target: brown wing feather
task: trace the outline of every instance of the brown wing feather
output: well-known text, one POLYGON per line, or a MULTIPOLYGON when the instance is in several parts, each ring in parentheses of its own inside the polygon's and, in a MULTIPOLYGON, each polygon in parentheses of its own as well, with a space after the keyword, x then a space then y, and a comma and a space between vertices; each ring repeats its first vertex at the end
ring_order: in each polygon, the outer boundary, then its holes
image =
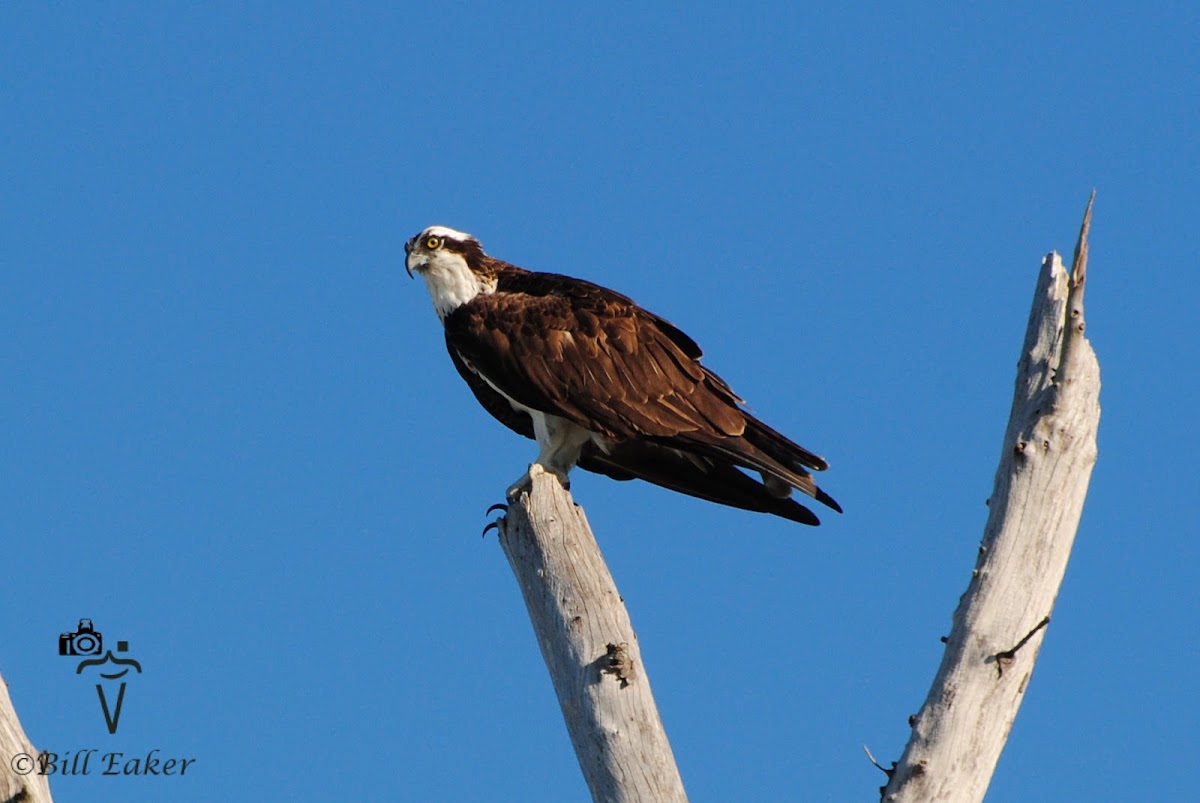
POLYGON ((736 399, 721 382, 712 382, 707 371, 688 353, 698 351, 693 343, 625 298, 599 288, 584 286, 575 293, 503 292, 480 296, 445 318, 447 343, 502 391, 524 405, 565 417, 579 425, 613 438, 672 437, 688 433, 716 439, 743 433, 746 423, 736 399))
MULTIPOLYGON (((763 494, 779 493, 746 477, 755 488, 732 478, 733 465, 755 470, 840 510, 836 502, 819 490, 806 469, 824 469, 824 460, 797 445, 744 411, 740 400, 723 380, 700 364, 701 349, 686 334, 624 296, 585 281, 513 268, 499 272, 497 292, 476 297, 445 317, 447 344, 458 364, 465 362, 507 395, 527 407, 560 416, 616 442, 646 440, 657 443, 661 450, 629 449, 606 458, 596 455, 580 465, 612 475, 627 473, 704 498, 714 498, 721 480, 738 485, 727 504, 772 512, 799 520, 804 516, 780 503, 773 510, 763 494), (703 471, 691 470, 683 463, 663 455, 687 451, 711 467, 703 471)), ((527 435, 528 423, 488 410, 518 432, 527 435)), ((501 398, 477 379, 471 384, 476 393, 501 398)))
MULTIPOLYGON (((809 525, 819 525, 819 519, 806 507, 789 498, 781 498, 769 490, 763 483, 740 471, 727 461, 693 455, 647 439, 626 441, 616 444, 610 453, 603 452, 591 444, 587 445, 579 462, 580 468, 622 481, 640 479, 680 493, 745 510, 768 513, 809 525)), ((527 414, 516 410, 482 378, 464 364, 454 348, 448 350, 454 366, 485 410, 516 433, 530 439, 534 438, 533 423, 527 414)))
POLYGON ((449 354, 457 371, 468 385, 478 401, 484 409, 499 421, 518 434, 533 440, 535 435, 531 418, 525 413, 515 410, 506 399, 489 386, 487 382, 464 364, 454 348, 448 347, 449 354))
POLYGON ((729 462, 699 457, 647 440, 618 443, 608 454, 588 445, 578 467, 620 480, 641 479, 671 490, 740 509, 768 513, 809 525, 819 525, 819 519, 811 510, 790 498, 782 498, 771 493, 761 482, 742 472, 729 462))

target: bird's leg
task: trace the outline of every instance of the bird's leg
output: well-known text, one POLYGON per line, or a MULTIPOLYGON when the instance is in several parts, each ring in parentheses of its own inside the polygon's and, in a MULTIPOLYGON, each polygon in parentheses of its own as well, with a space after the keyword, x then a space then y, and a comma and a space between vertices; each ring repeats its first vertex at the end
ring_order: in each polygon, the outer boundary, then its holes
POLYGON ((549 473, 557 478, 564 489, 570 491, 570 483, 567 471, 552 464, 548 466, 544 465, 540 462, 530 464, 528 471, 515 481, 506 491, 506 497, 511 502, 516 501, 522 493, 531 493, 534 478, 543 474, 549 473))
POLYGON ((514 502, 519 498, 522 493, 530 493, 532 490, 533 472, 535 465, 539 468, 538 464, 535 463, 530 465, 529 469, 510 485, 506 491, 506 497, 510 502, 514 502))
POLYGON ((591 437, 588 431, 566 419, 544 413, 536 413, 531 416, 539 452, 535 462, 530 468, 530 474, 521 478, 509 488, 509 499, 514 499, 522 492, 531 490, 533 472, 554 474, 565 489, 570 490, 569 471, 578 462, 583 446, 591 437))
POLYGON ((544 473, 550 474, 557 478, 560 484, 565 490, 569 491, 571 486, 569 475, 569 468, 563 468, 553 464, 545 466, 539 466, 544 473))

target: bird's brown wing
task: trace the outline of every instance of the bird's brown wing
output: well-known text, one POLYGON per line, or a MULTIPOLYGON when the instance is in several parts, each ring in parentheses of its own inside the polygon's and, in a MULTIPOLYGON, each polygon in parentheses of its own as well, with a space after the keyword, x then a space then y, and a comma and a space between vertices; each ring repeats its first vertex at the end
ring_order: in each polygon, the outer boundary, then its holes
POLYGON ((590 283, 553 274, 520 272, 500 277, 496 293, 480 295, 445 317, 446 343, 454 355, 498 390, 526 407, 557 415, 617 443, 646 440, 719 463, 753 469, 836 507, 815 485, 806 468, 822 469, 825 462, 746 413, 727 384, 698 362, 702 352, 685 333, 621 295, 590 283))
POLYGON ((470 388, 480 405, 495 418, 516 433, 532 440, 535 436, 532 420, 528 414, 514 409, 506 399, 489 385, 484 379, 465 365, 455 349, 448 344, 448 351, 455 368, 470 388))
MULTIPOLYGON (((820 521, 813 512, 791 498, 782 498, 768 490, 762 482, 738 469, 730 461, 692 455, 648 439, 636 439, 616 443, 608 453, 589 443, 585 447, 578 464, 579 468, 621 481, 640 479, 680 493, 744 510, 768 513, 808 525, 817 525, 820 521)), ((499 421, 518 434, 534 440, 534 429, 529 415, 514 409, 505 398, 461 361, 454 349, 449 349, 454 365, 483 408, 499 421)))
POLYGON ((690 434, 719 438, 742 435, 746 421, 736 398, 722 382, 712 382, 695 357, 699 350, 692 341, 621 296, 601 288, 546 274, 529 274, 492 294, 483 294, 452 312, 445 320, 447 342, 471 366, 504 393, 530 408, 558 414, 589 430, 611 438, 668 437, 690 434))

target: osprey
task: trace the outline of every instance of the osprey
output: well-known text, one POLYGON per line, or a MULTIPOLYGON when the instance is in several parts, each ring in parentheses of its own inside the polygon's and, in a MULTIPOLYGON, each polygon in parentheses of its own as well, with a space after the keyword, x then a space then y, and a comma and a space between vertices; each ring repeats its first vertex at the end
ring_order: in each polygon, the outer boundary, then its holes
MULTIPOLYGON (((620 480, 639 478, 682 493, 742 509, 765 512, 813 526, 820 522, 814 513, 791 498, 793 488, 840 512, 839 504, 816 486, 809 470, 826 470, 828 463, 751 415, 725 381, 700 363, 701 350, 692 339, 668 321, 644 309, 625 296, 590 282, 552 273, 532 272, 488 256, 474 236, 442 226, 431 226, 405 244, 407 272, 423 277, 444 330, 447 348, 454 365, 483 407, 511 430, 538 442, 537 465, 557 476, 567 488, 567 474, 574 465, 620 480)), ((509 488, 510 497, 531 485, 528 473, 509 488)))

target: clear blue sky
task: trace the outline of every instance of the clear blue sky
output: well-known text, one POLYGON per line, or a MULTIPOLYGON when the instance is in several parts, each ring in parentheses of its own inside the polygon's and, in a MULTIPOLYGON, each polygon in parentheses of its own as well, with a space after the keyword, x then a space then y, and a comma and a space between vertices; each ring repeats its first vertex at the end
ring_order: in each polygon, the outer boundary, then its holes
POLYGON ((847 509, 817 530, 581 473, 574 482, 633 617, 667 729, 693 801, 873 800, 884 777, 863 758, 863 743, 884 763, 897 759, 941 654, 939 639, 970 576, 1009 404, 1015 365, 1040 258, 1052 248, 1070 253, 1088 192, 1098 188, 1087 308, 1103 378, 1100 454, 1073 557, 1023 709, 993 782, 990 801, 1194 800, 1194 746, 1200 742, 1197 427, 1198 379, 1196 189, 1200 182, 1200 31, 1196 4, 1010 4, 1003 13, 948 3, 911 11, 791 4, 610 5, 594 12, 561 11, 555 4, 4 4, 0 9, 0 500, 8 558, 0 617, 0 667, 30 735, 41 749, 147 752, 198 759, 183 778, 55 777, 56 801, 205 800, 232 786, 235 799, 561 801, 586 795, 517 587, 483 515, 535 452, 481 411, 450 365, 424 288, 403 273, 403 240, 433 222, 474 232, 492 254, 529 267, 571 273, 620 289, 692 333, 714 367, 773 425, 831 459, 825 485, 847 509), (137 659, 116 736, 107 734, 93 687, 55 647, 81 616, 137 659))

